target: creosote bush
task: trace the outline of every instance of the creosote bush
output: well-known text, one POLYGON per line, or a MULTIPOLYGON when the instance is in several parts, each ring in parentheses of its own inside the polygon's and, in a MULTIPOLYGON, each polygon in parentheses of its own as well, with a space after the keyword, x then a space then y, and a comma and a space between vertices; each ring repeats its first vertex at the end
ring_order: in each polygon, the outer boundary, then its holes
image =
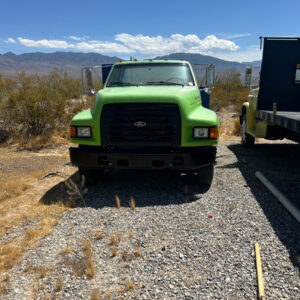
POLYGON ((222 108, 226 108, 232 105, 235 111, 240 111, 242 106, 242 99, 245 99, 249 93, 249 89, 243 86, 240 77, 240 73, 233 70, 229 71, 225 71, 217 75, 214 88, 213 87, 210 102, 210 108, 216 111, 220 111, 222 108))
POLYGON ((3 128, 11 132, 13 137, 23 137, 28 140, 33 137, 50 134, 55 130, 59 130, 68 126, 73 115, 84 108, 84 102, 79 100, 81 89, 80 81, 71 77, 67 73, 55 68, 49 75, 42 76, 37 74, 27 76, 25 72, 18 73, 16 80, 4 79, 0 76, 0 129, 3 128))

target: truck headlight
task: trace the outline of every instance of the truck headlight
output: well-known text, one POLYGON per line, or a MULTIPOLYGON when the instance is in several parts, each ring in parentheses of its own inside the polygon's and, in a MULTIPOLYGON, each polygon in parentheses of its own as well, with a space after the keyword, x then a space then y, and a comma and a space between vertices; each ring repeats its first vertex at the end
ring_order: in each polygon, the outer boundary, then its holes
POLYGON ((193 138, 196 139, 206 139, 204 138, 217 139, 218 137, 218 127, 195 127, 193 130, 193 138))
POLYGON ((208 138, 209 134, 209 128, 201 127, 195 127, 194 130, 193 135, 194 139, 208 138))
POLYGON ((89 127, 84 127, 78 126, 77 129, 77 137, 91 137, 91 128, 89 127))

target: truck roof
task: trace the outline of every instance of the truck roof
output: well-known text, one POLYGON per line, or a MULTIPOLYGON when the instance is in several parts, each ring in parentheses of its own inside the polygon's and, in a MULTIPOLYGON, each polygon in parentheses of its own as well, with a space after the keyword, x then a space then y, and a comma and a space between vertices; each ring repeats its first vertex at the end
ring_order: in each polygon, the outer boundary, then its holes
POLYGON ((187 61, 183 60, 166 60, 168 59, 162 60, 157 60, 148 59, 144 60, 139 60, 121 61, 114 64, 127 64, 144 63, 182 63, 191 64, 187 61))

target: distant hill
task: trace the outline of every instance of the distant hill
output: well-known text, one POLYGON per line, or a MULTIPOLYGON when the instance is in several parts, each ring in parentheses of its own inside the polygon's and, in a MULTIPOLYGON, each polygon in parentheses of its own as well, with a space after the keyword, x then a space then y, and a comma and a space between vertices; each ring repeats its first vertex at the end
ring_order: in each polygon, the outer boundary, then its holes
POLYGON ((114 63, 120 60, 118 57, 112 57, 94 53, 83 53, 65 52, 43 53, 39 52, 31 53, 26 53, 18 55, 11 52, 8 52, 2 55, 0 53, 0 73, 4 75, 4 76, 13 77, 17 71, 25 71, 31 73, 37 72, 43 74, 51 72, 54 68, 58 68, 68 72, 71 75, 75 77, 79 77, 81 68, 85 66, 89 66, 100 65, 104 63, 114 63))
POLYGON ((226 70, 234 70, 239 72, 242 74, 246 73, 245 72, 245 68, 249 65, 256 66, 260 65, 260 61, 248 62, 244 63, 234 62, 224 60, 210 56, 203 55, 199 54, 185 53, 176 53, 168 55, 155 57, 157 58, 154 59, 179 59, 183 58, 188 61, 192 63, 199 64, 214 64, 216 69, 216 73, 218 73, 222 72, 226 70))
MULTIPOLYGON (((31 53, 26 53, 18 55, 11 52, 8 52, 0 56, 0 72, 3 76, 14 77, 17 71, 21 71, 23 70, 29 73, 33 73, 37 72, 44 74, 51 72, 54 68, 58 68, 68 72, 71 75, 75 77, 80 77, 80 71, 82 67, 87 66, 100 65, 104 63, 113 63, 119 61, 121 58, 107 56, 95 53, 83 53, 65 52, 43 53, 39 52, 31 53)), ((248 62, 246 63, 232 62, 216 58, 211 56, 207 56, 199 54, 181 53, 176 53, 165 56, 159 56, 154 59, 178 59, 183 58, 191 63, 204 64, 214 64, 216 67, 216 72, 217 74, 226 70, 235 70, 241 73, 242 79, 247 65, 251 65, 255 66, 260 65, 260 61, 248 62)), ((257 73, 259 71, 256 67, 253 71, 257 73)))
POLYGON ((259 61, 245 62, 243 62, 243 64, 256 67, 260 67, 261 65, 261 60, 257 60, 259 61))
MULTIPOLYGON (((216 75, 222 72, 229 70, 233 70, 238 72, 242 75, 240 77, 243 83, 245 76, 245 71, 247 66, 253 66, 252 75, 253 80, 252 83, 257 85, 258 81, 261 61, 245 62, 242 63, 223 60, 215 57, 198 54, 186 53, 175 53, 169 55, 156 57, 155 59, 175 59, 175 60, 183 58, 183 59, 195 64, 211 64, 215 65, 215 69, 216 75)), ((194 69, 198 78, 204 77, 205 71, 199 67, 195 66, 194 69)))

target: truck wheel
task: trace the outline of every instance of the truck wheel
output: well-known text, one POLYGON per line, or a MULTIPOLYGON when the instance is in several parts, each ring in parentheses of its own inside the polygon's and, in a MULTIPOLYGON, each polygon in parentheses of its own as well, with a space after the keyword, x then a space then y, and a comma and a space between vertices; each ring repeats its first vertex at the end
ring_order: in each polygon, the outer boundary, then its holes
POLYGON ((246 128, 247 128, 246 124, 246 114, 243 114, 242 118, 241 131, 241 142, 244 147, 248 147, 249 148, 253 146, 255 141, 255 138, 247 133, 246 128))
POLYGON ((91 185, 96 184, 99 179, 104 176, 104 169, 91 169, 80 167, 79 168, 79 172, 80 176, 84 175, 85 176, 85 180, 87 185, 91 185))
POLYGON ((213 179, 214 173, 214 165, 212 164, 201 168, 197 170, 196 179, 197 183, 203 186, 210 187, 213 179))

